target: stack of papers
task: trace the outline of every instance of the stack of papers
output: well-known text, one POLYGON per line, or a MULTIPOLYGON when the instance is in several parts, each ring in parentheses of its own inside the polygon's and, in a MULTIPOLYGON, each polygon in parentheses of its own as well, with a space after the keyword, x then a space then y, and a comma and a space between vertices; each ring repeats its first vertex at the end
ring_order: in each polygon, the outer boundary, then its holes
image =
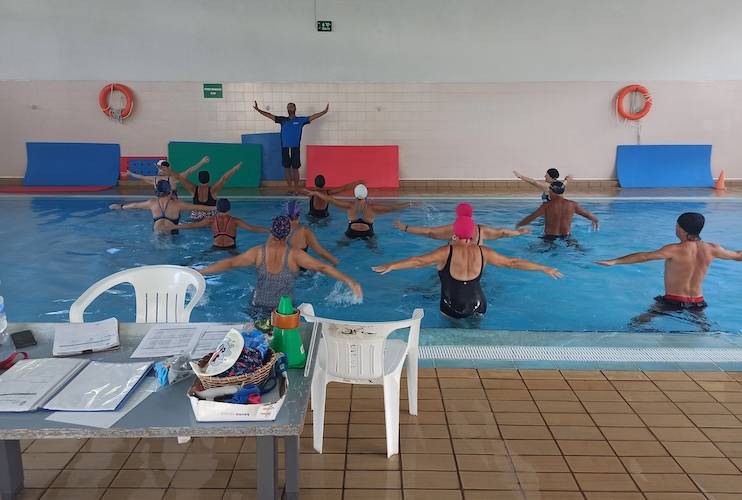
POLYGON ((0 411, 7 412, 23 412, 36 410, 43 406, 46 402, 83 369, 89 360, 44 358, 44 359, 23 360, 18 362, 0 376, 0 411))
POLYGON ((133 353, 130 358, 153 358, 187 354, 193 359, 198 359, 214 351, 230 329, 241 330, 242 325, 174 324, 160 324, 152 327, 142 340, 133 353))
POLYGON ((118 322, 116 318, 111 318, 103 321, 91 323, 72 323, 55 325, 54 329, 53 356, 69 356, 110 350, 120 347, 118 322))
POLYGON ((151 367, 151 362, 114 363, 90 361, 76 377, 42 407, 47 410, 70 411, 111 411, 116 410, 129 394, 139 383, 151 367))

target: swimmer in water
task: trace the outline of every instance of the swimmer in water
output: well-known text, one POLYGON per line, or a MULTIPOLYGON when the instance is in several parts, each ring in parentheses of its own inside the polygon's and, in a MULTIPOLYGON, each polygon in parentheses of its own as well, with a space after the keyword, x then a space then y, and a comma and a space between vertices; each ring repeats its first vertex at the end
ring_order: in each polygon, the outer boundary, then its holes
POLYGON ((655 297, 655 304, 646 312, 632 319, 631 324, 635 326, 647 323, 656 316, 675 311, 685 311, 691 314, 704 331, 708 331, 710 327, 703 313, 706 304, 703 294, 702 286, 710 265, 714 259, 742 261, 742 252, 726 250, 717 244, 701 241, 700 233, 705 223, 705 218, 701 213, 687 212, 679 216, 676 223, 675 232, 680 242, 666 245, 656 251, 634 253, 614 259, 597 261, 598 265, 607 266, 641 263, 656 260, 664 260, 664 295, 655 297))
MULTIPOLYGON (((550 191, 549 187, 552 183, 559 180, 560 172, 555 168, 549 168, 545 173, 543 182, 523 175, 514 170, 513 173, 519 179, 541 190, 542 194, 541 196, 543 201, 549 201, 550 191)), ((572 176, 568 174, 562 182, 565 186, 572 180, 572 176)))
POLYGON ((269 229, 264 227, 251 225, 239 218, 235 217, 230 214, 231 208, 231 204, 229 200, 225 198, 220 198, 216 204, 217 214, 213 216, 205 218, 200 221, 179 225, 179 229, 190 229, 210 227, 212 231, 213 239, 213 248, 218 249, 237 249, 237 229, 239 228, 258 233, 268 233, 269 229))
POLYGON ((321 192, 314 192, 304 191, 308 196, 315 195, 333 205, 346 210, 348 218, 348 226, 344 235, 350 239, 371 239, 374 235, 373 223, 377 214, 387 213, 402 209, 411 206, 408 202, 397 203, 389 205, 384 205, 368 202, 368 190, 364 184, 358 184, 354 189, 354 194, 355 200, 351 201, 339 200, 331 196, 321 192))
POLYGON ((240 255, 223 260, 198 271, 204 275, 219 273, 238 267, 255 267, 257 272, 257 280, 252 301, 252 305, 261 313, 269 315, 277 306, 281 296, 285 295, 294 296, 294 284, 300 268, 305 268, 324 274, 348 285, 358 299, 362 299, 362 288, 354 279, 338 270, 334 267, 315 258, 303 251, 292 248, 286 242, 291 230, 291 223, 288 217, 281 215, 273 220, 269 236, 265 244, 253 247, 240 255))
POLYGON ((500 267, 542 272, 554 278, 563 278, 562 274, 556 269, 517 258, 506 257, 485 246, 478 245, 474 242, 475 222, 469 217, 459 217, 453 224, 454 237, 449 245, 443 246, 427 254, 412 257, 388 264, 372 267, 373 271, 383 274, 396 270, 436 265, 438 272, 441 286, 440 299, 440 310, 445 316, 455 319, 467 318, 476 315, 482 315, 486 312, 487 304, 480 282, 485 266, 489 264, 500 267))
MULTIPOLYGON (((156 163, 158 172, 156 176, 147 176, 128 171, 124 174, 152 185, 156 189, 157 183, 161 180, 166 180, 170 183, 174 196, 178 197, 177 188, 177 183, 179 179, 178 175, 172 169, 169 162, 166 160, 160 160, 156 163)), ((209 157, 204 157, 196 164, 187 170, 196 170, 209 161, 209 157)))
POLYGON ((195 206, 180 200, 173 194, 170 183, 165 180, 161 180, 157 183, 156 190, 156 198, 141 202, 128 203, 122 204, 112 204, 108 207, 113 210, 147 209, 151 211, 153 219, 153 229, 155 232, 177 234, 178 230, 178 225, 181 216, 181 212, 185 210, 193 210, 195 206))
POLYGON ((215 215, 216 200, 220 192, 231 177, 233 177, 242 165, 242 162, 240 162, 223 174, 221 178, 214 184, 210 186, 210 174, 207 170, 198 172, 199 185, 195 184, 188 179, 189 174, 190 175, 197 170, 210 161, 208 157, 204 157, 201 162, 181 173, 175 173, 179 180, 188 191, 192 194, 193 200, 193 204, 201 206, 200 210, 196 210, 191 213, 191 220, 198 220, 215 215))
POLYGON ((318 255, 336 267, 339 262, 339 260, 331 254, 320 244, 312 230, 301 224, 300 216, 301 212, 300 205, 297 200, 291 200, 286 203, 284 214, 291 220, 291 231, 287 239, 288 244, 292 248, 307 252, 310 248, 318 255))
POLYGON ((591 221, 594 230, 598 230, 599 226, 599 221, 597 217, 587 210, 583 208, 577 203, 563 197, 566 188, 563 182, 559 181, 555 181, 549 187, 551 194, 549 200, 544 202, 538 209, 517 223, 516 228, 529 224, 539 217, 544 217, 544 233, 543 238, 545 241, 566 240, 570 240, 572 220, 575 213, 591 221))
POLYGON ((316 175, 314 182, 315 188, 310 188, 305 191, 310 192, 309 199, 309 203, 308 218, 321 219, 329 217, 329 203, 315 195, 318 191, 328 195, 333 196, 346 190, 354 188, 357 184, 364 184, 363 180, 355 181, 336 188, 325 188, 325 179, 323 175, 316 175))
MULTIPOLYGON (((497 228, 477 223, 473 239, 477 245, 482 244, 487 240, 496 240, 502 238, 515 237, 526 234, 531 232, 530 228, 522 228, 514 230, 501 228, 497 228)), ((438 240, 451 240, 453 236, 453 224, 434 227, 412 226, 403 223, 397 220, 392 224, 401 231, 412 234, 419 235, 438 240)), ((456 217, 473 217, 473 207, 468 203, 460 203, 456 208, 456 217)))

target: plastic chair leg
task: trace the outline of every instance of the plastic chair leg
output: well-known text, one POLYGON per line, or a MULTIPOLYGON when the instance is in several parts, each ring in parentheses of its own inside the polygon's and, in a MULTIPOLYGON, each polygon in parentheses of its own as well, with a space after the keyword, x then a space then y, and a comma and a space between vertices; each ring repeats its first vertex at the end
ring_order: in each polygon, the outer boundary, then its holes
POLYGON ((385 421, 387 448, 387 458, 399 453, 399 418, 400 396, 400 381, 399 374, 395 375, 385 376, 383 381, 384 403, 385 421))
POLYGON ((409 352, 406 362, 407 366, 407 386, 408 392, 409 414, 414 415, 418 415, 418 357, 417 352, 409 352))
POLYGON ((325 403, 326 393, 326 379, 321 371, 319 367, 315 367, 315 373, 312 380, 311 394, 313 413, 313 447, 318 453, 322 453, 324 424, 325 403))

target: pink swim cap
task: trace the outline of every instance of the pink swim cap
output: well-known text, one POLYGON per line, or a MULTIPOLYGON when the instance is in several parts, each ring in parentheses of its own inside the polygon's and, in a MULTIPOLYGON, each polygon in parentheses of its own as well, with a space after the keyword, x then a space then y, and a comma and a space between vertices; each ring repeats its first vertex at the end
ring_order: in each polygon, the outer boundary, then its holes
POLYGON ((474 234, 475 226, 474 220, 470 217, 463 216, 465 217, 458 217, 453 225, 453 230, 454 234, 458 239, 467 240, 472 239, 474 234))
POLYGON ((473 208, 471 204, 464 202, 456 205, 456 213, 457 217, 473 217, 473 208))

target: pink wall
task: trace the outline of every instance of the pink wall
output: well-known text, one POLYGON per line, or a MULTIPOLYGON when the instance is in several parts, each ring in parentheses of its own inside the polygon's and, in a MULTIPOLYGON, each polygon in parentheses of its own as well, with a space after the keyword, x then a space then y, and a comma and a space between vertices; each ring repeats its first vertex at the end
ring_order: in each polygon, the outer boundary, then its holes
MULTIPOLYGON (((97 94, 106 81, 0 81, 0 177, 22 177, 25 170, 25 141, 120 142, 123 156, 164 155, 169 140, 185 140, 239 142, 241 133, 275 131, 277 127, 251 109, 254 99, 277 114, 284 112, 287 101, 297 102, 299 114, 312 114, 330 103, 330 114, 305 128, 303 144, 398 144, 400 148, 400 174, 402 179, 510 179, 514 168, 536 175, 552 165, 579 178, 612 179, 616 144, 636 144, 637 127, 618 122, 613 111, 613 96, 626 82, 455 83, 274 83, 224 83, 224 99, 203 99, 201 82, 125 82, 136 92, 134 115, 122 125, 106 118, 98 108, 97 94)), ((713 144, 713 174, 725 168, 728 178, 742 178, 742 143, 737 136, 742 127, 742 81, 684 82, 642 82, 653 92, 655 105, 641 126, 642 144, 713 144)))

